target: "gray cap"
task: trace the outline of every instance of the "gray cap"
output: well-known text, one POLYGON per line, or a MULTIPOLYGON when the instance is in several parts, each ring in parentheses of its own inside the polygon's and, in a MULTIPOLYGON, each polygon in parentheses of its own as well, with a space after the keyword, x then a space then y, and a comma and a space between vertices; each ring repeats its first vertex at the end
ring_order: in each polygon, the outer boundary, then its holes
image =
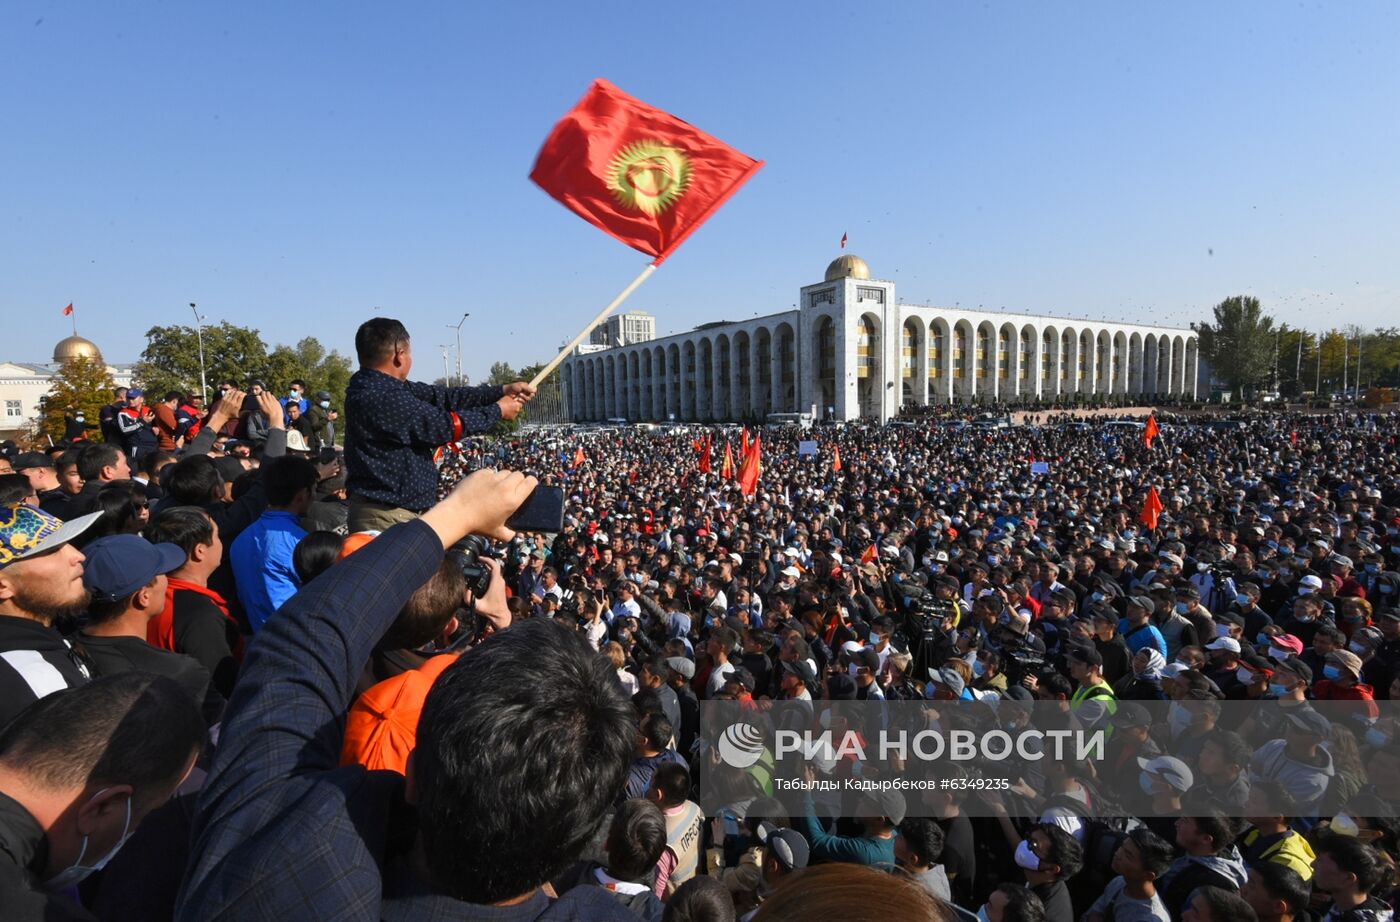
POLYGON ((1160 778, 1178 792, 1184 792, 1191 788, 1193 781, 1193 776, 1189 767, 1182 760, 1169 756, 1160 756, 1149 760, 1141 758, 1137 760, 1141 769, 1160 778))
POLYGON ((666 659, 666 664, 670 670, 678 674, 688 681, 693 679, 695 675, 695 665, 692 661, 685 657, 671 657, 666 659))
POLYGON ((891 791, 870 792, 867 799, 872 803, 879 814, 889 820, 893 825, 897 825, 903 821, 907 812, 906 800, 901 792, 891 791))
POLYGON ((809 846, 803 835, 794 829, 782 828, 768 822, 764 822, 759 825, 758 834, 759 840, 764 843, 770 853, 788 870, 802 870, 807 866, 810 856, 809 846))
POLYGON ((1285 709, 1284 715, 1292 727, 1307 734, 1324 738, 1330 735, 1331 723, 1311 707, 1304 705, 1300 705, 1285 709))
POLYGON ((941 669, 930 669, 930 679, 934 682, 945 686, 953 693, 954 697, 960 697, 965 689, 965 683, 960 673, 950 667, 945 667, 941 669))
POLYGON ((1140 595, 1135 595, 1127 598, 1127 603, 1129 607, 1137 607, 1151 614, 1155 609, 1155 605, 1152 599, 1146 596, 1140 595))

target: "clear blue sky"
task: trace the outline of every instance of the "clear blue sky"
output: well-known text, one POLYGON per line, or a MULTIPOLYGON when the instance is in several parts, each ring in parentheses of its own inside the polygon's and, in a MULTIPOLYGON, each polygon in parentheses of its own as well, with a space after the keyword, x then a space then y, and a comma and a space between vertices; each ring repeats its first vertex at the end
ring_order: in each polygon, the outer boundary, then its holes
POLYGON ((348 353, 357 322, 378 312, 401 317, 413 333, 424 378, 441 371, 440 345, 465 309, 464 368, 477 379, 496 358, 519 365, 548 357, 647 261, 583 222, 535 189, 526 176, 546 132, 599 75, 769 163, 630 303, 657 314, 660 333, 786 309, 836 254, 840 236, 907 300, 1166 323, 1203 319, 1220 297, 1248 291, 1293 325, 1390 324, 1400 313, 1400 67, 1400 4, 1382 3, 702 3, 647 7, 565 3, 8 3, 0 10, 0 359, 43 361, 68 327, 60 308, 76 301, 80 328, 112 360, 134 360, 150 325, 190 321, 190 300, 210 318, 257 326, 271 343, 313 334, 348 353))

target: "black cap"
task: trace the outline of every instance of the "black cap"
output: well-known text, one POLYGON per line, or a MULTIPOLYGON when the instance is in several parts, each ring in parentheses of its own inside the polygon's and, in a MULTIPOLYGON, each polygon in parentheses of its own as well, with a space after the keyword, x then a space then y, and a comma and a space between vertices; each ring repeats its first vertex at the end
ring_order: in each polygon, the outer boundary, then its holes
POLYGON ((843 672, 830 675, 827 680, 827 689, 829 700, 855 700, 857 693, 856 684, 849 674, 843 672))
POLYGON ((1126 728, 1150 726, 1152 722, 1150 713, 1144 705, 1131 701, 1120 702, 1116 712, 1109 718, 1112 724, 1126 728))
POLYGON ((31 451, 21 453, 14 457, 12 464, 13 469, 18 472, 30 469, 45 468, 56 468, 55 462, 44 452, 31 451))
POLYGON ((751 671, 743 667, 737 667, 727 677, 727 682, 738 684, 745 688, 748 692, 753 692, 756 685, 756 680, 751 671))
POLYGON ((1077 645, 1071 647, 1067 655, 1068 659, 1082 664, 1102 667, 1103 659, 1096 647, 1084 645, 1077 645))
POLYGON ((794 661, 788 661, 784 660, 781 664, 784 670, 798 676, 803 682, 809 686, 815 685, 816 681, 816 676, 809 664, 802 660, 794 661))

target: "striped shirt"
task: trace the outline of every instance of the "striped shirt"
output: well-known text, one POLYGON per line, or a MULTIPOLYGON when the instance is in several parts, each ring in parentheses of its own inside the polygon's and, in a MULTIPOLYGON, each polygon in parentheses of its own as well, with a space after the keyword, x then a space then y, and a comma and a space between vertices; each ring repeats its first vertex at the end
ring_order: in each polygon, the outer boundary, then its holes
POLYGON ((88 670, 66 639, 54 629, 28 618, 0 616, 0 727, 6 725, 32 703, 45 696, 86 682, 90 677, 88 670))

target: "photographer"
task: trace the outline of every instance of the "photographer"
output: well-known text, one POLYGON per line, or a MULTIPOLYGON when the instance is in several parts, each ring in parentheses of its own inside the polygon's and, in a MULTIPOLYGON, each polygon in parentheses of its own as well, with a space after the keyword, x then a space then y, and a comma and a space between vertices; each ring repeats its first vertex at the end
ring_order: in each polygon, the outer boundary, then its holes
POLYGON ((437 496, 438 474, 432 458, 438 448, 469 434, 484 432, 498 421, 514 419, 536 390, 527 383, 517 382, 505 386, 441 387, 407 380, 413 366, 409 334, 400 321, 376 317, 359 326, 355 340, 360 369, 352 376, 346 392, 345 456, 351 505, 349 523, 350 531, 381 530, 413 518, 432 506, 437 496))

